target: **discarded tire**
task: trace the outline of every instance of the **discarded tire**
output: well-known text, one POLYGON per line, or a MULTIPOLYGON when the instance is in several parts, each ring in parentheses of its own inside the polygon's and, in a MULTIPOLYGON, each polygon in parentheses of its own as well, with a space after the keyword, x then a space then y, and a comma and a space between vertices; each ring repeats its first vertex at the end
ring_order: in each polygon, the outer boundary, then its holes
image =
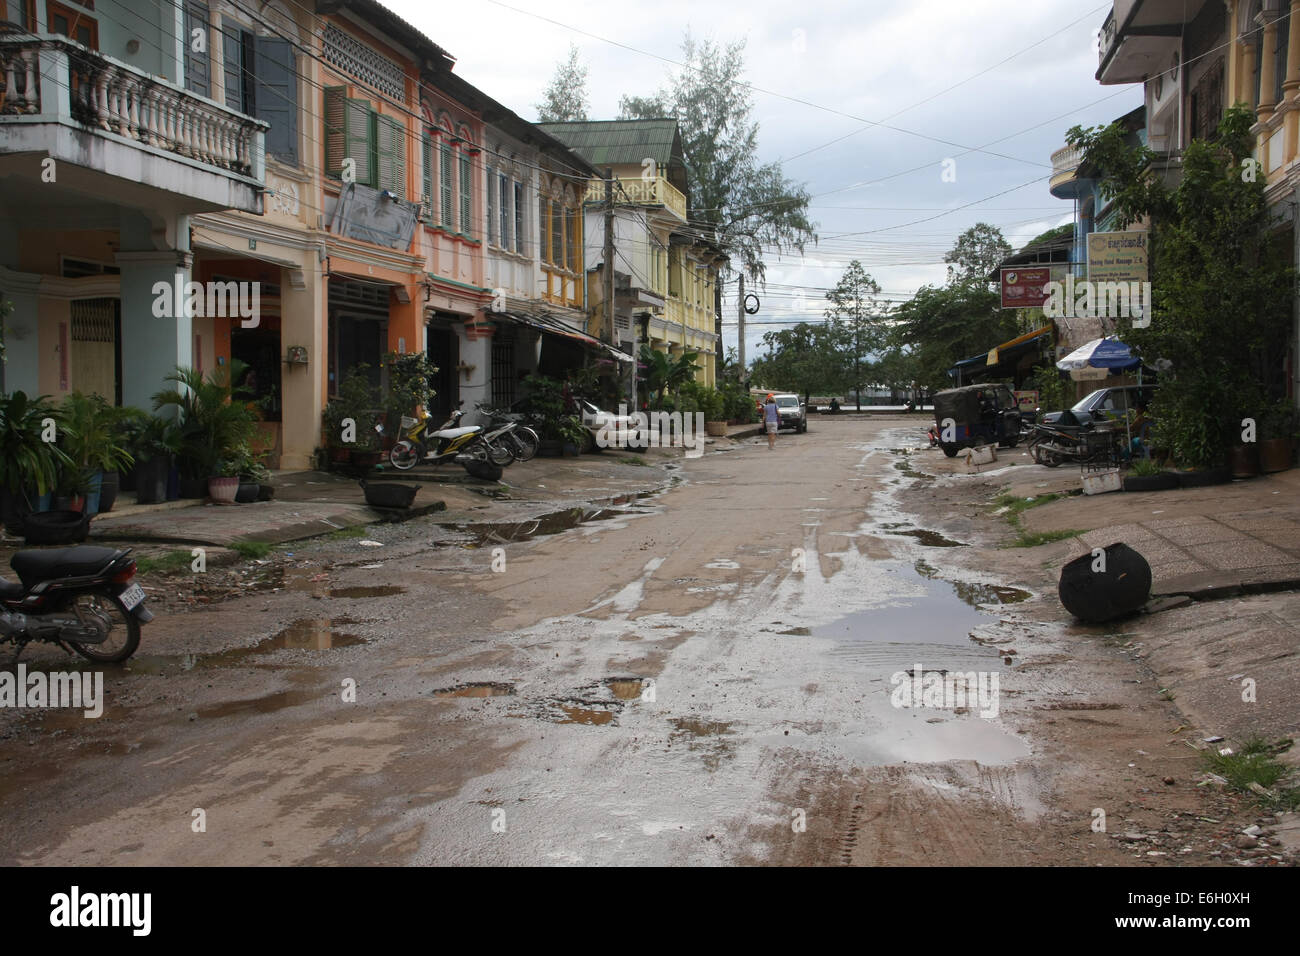
POLYGON ((1160 474, 1143 476, 1127 474, 1123 479, 1123 491, 1128 492, 1167 490, 1179 487, 1179 480, 1177 475, 1171 472, 1161 472, 1160 474))
POLYGON ((410 508, 417 493, 421 487, 417 485, 408 485, 396 483, 372 483, 362 479, 360 483, 364 491, 366 502, 373 507, 396 509, 405 509, 410 508))
POLYGON ((26 517, 23 524, 23 535, 27 545, 63 545, 84 542, 88 533, 90 518, 81 512, 66 510, 32 513, 26 517))
POLYGON ((1209 486, 1228 483, 1232 477, 1230 469, 1226 466, 1187 472, 1178 472, 1177 476, 1181 487, 1185 488, 1209 486))
POLYGON ((492 482, 500 481, 503 474, 501 467, 485 461, 472 461, 465 464, 466 471, 473 477, 492 482))
POLYGON ((1087 623, 1100 623, 1137 611, 1149 597, 1152 580, 1149 564, 1141 554, 1123 543, 1114 543, 1104 549, 1103 553, 1090 552, 1066 564, 1062 570, 1057 592, 1062 604, 1072 615, 1087 623))

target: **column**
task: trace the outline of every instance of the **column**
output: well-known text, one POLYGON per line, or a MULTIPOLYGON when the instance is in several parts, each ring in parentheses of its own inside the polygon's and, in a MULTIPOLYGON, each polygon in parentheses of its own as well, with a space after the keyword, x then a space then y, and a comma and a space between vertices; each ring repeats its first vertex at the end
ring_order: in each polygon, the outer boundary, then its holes
POLYGON ((326 281, 314 250, 308 250, 309 267, 301 270, 281 269, 281 302, 280 355, 282 363, 290 346, 304 346, 307 351, 307 364, 283 364, 281 374, 282 407, 280 468, 286 470, 305 470, 311 467, 314 449, 321 443, 321 415, 326 397, 327 339, 326 281))
MULTIPOLYGON (((1283 85, 1284 98, 1290 106, 1295 107, 1299 105, 1297 101, 1300 96, 1300 0, 1291 0, 1288 24, 1289 33, 1287 67, 1283 85)), ((1293 108, 1286 111, 1284 119, 1284 164, 1293 160, 1300 152, 1300 112, 1293 108)))
POLYGON ((1275 51, 1277 40, 1278 23, 1276 19, 1270 19, 1264 27, 1263 41, 1260 53, 1261 58, 1260 69, 1261 78, 1259 100, 1256 111, 1258 120, 1265 121, 1271 117, 1277 104, 1274 91, 1276 84, 1275 64, 1276 60, 1275 51))
POLYGON ((464 410, 467 416, 475 411, 474 402, 490 403, 491 344, 495 328, 487 314, 480 310, 465 321, 463 337, 459 344, 459 360, 462 365, 475 367, 467 374, 458 369, 452 371, 458 380, 460 396, 465 402, 464 410))
POLYGON ((192 364, 192 319, 187 313, 183 295, 180 310, 176 308, 175 291, 178 281, 183 292, 192 277, 192 257, 189 250, 122 251, 115 258, 121 269, 122 355, 122 395, 124 404, 152 411, 152 395, 172 385, 164 379, 179 366, 187 367, 192 364))

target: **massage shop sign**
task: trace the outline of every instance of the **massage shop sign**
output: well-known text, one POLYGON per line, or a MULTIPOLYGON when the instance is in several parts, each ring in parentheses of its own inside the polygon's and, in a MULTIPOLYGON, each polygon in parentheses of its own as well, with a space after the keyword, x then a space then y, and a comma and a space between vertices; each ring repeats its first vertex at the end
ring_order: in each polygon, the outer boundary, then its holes
POLYGON ((1101 282, 1144 283, 1149 280, 1148 259, 1148 233, 1144 231, 1127 231, 1123 232, 1098 232, 1087 235, 1087 279, 1093 283, 1101 282))

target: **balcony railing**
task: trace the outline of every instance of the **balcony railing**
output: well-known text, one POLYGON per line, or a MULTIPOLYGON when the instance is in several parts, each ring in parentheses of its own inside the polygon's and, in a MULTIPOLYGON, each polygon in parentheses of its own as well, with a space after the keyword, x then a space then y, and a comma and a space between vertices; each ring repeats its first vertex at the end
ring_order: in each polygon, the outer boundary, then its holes
MULTIPOLYGON (((662 205, 685 223, 687 216, 687 206, 685 196, 662 176, 650 178, 642 177, 619 178, 615 180, 615 202, 620 200, 649 205, 662 205)), ((588 201, 604 201, 605 179, 595 178, 589 184, 586 196, 588 201)))
POLYGON ((70 122, 125 138, 260 182, 264 177, 264 136, 269 124, 235 111, 63 37, 23 34, 0 37, 0 123, 20 118, 29 121, 70 122))
POLYGON ((1051 157, 1053 169, 1053 178, 1063 173, 1069 173, 1077 169, 1082 160, 1082 151, 1076 147, 1067 146, 1054 152, 1051 157))

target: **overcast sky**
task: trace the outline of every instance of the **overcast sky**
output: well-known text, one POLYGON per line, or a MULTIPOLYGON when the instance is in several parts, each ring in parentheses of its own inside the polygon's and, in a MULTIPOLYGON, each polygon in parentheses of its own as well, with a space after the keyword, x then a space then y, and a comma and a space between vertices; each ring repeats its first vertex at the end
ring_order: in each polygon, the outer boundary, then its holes
MULTIPOLYGON (((1096 34, 1111 6, 1082 0, 1042 0, 1013 8, 987 0, 872 0, 855 4, 834 0, 724 2, 669 0, 615 4, 570 0, 480 0, 432 5, 426 0, 383 0, 456 58, 456 72, 528 120, 537 119, 536 104, 571 42, 587 67, 591 119, 616 119, 620 95, 656 92, 680 58, 684 30, 722 43, 744 39, 753 100, 762 162, 781 159, 787 176, 807 186, 820 239, 801 256, 768 257, 768 286, 753 322, 783 323, 822 316, 825 289, 833 286, 847 263, 857 257, 891 299, 907 298, 924 283, 941 283, 946 275, 942 257, 963 230, 981 220, 998 226, 1016 248, 1044 230, 1072 220, 1072 203, 1053 198, 1047 188, 1051 158, 1070 126, 1104 124, 1142 104, 1141 85, 1104 87, 1096 82, 1096 34), (951 159, 955 182, 944 182, 944 160, 951 159)), ((724 304, 726 346, 736 345, 734 284, 724 304)), ((747 357, 752 359, 763 332, 780 325, 747 325, 747 357)))

